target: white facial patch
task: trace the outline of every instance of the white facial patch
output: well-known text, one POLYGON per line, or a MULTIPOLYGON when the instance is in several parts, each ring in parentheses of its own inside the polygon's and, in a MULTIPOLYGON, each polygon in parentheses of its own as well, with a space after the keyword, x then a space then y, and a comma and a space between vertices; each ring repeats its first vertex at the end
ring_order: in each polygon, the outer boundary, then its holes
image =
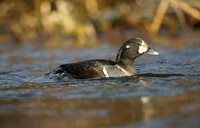
POLYGON ((148 46, 142 45, 140 47, 139 45, 138 53, 143 54, 141 53, 147 52, 148 48, 146 47, 148 46))
POLYGON ((142 44, 140 45, 145 45, 144 39, 143 41, 141 38, 142 44))
POLYGON ((126 48, 130 48, 129 44, 128 46, 127 44, 126 48))
POLYGON ((148 48, 148 47, 144 41, 145 40, 140 39, 142 38, 136 38, 140 40, 141 40, 142 44, 141 42, 141 46, 139 46, 138 53, 143 54, 141 53, 147 52, 148 48))
POLYGON ((142 40, 141 39, 142 43, 140 47, 139 45, 138 53, 143 54, 141 53, 147 52, 148 48, 144 41, 142 40))

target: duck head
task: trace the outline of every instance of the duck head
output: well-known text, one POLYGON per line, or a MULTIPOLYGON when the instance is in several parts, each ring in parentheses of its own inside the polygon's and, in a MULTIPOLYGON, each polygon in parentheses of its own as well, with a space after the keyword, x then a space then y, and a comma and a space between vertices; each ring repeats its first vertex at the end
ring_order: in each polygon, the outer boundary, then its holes
POLYGON ((131 39, 126 42, 125 43, 119 50, 116 58, 116 61, 120 61, 129 60, 133 62, 136 58, 144 54, 157 55, 159 55, 159 53, 150 48, 144 40, 140 38, 136 37, 131 39))

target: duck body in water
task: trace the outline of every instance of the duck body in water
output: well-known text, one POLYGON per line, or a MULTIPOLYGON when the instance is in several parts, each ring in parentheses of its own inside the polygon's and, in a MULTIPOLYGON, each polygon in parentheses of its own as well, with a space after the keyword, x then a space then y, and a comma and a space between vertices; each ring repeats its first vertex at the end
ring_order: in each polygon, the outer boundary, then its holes
POLYGON ((70 63, 61 65, 57 68, 53 70, 53 73, 58 74, 64 74, 73 78, 78 79, 96 78, 105 77, 114 77, 127 76, 131 76, 136 74, 134 66, 134 60, 138 57, 144 54, 156 55, 160 54, 159 53, 150 48, 144 40, 136 37, 129 40, 125 42, 119 50, 115 61, 110 60, 106 60, 100 59, 90 60, 74 63, 70 63))

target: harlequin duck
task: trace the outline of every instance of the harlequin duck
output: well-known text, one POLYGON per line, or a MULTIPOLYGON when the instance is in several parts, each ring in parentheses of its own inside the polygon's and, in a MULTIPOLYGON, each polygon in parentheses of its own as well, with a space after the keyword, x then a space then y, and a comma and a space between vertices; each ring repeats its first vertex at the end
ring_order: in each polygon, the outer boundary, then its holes
POLYGON ((144 54, 158 55, 159 53, 150 48, 143 39, 139 38, 136 37, 131 39, 124 43, 122 47, 119 50, 115 61, 99 59, 91 60, 84 61, 75 63, 70 63, 61 65, 53 71, 56 74, 63 74, 69 75, 73 78, 78 79, 97 78, 102 77, 114 77, 127 76, 131 76, 136 74, 134 66, 134 60, 138 57, 144 54))

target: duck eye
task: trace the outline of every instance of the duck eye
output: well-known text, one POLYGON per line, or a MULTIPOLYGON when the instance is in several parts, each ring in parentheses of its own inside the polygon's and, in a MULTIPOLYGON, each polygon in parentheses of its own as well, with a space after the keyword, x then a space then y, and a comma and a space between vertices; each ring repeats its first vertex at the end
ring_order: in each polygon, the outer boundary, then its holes
POLYGON ((136 43, 136 45, 140 46, 141 44, 140 43, 136 43))

